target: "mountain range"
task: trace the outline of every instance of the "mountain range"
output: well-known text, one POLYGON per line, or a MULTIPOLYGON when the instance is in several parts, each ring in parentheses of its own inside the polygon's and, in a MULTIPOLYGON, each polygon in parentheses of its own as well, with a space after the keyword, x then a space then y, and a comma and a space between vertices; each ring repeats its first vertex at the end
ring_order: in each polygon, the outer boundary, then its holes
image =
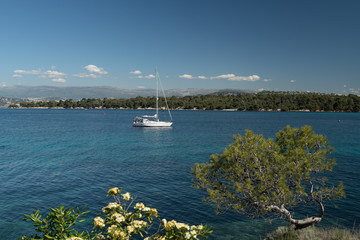
MULTIPOLYGON (((106 86, 88 87, 69 87, 47 86, 33 86, 15 85, 17 86, 0 87, 0 97, 13 98, 29 98, 52 99, 71 99, 94 98, 130 98, 139 96, 146 97, 155 95, 155 89, 126 89, 106 86)), ((167 97, 176 96, 180 97, 196 95, 202 95, 216 93, 253 93, 256 91, 237 89, 211 89, 189 88, 185 88, 181 89, 164 90, 167 97)))

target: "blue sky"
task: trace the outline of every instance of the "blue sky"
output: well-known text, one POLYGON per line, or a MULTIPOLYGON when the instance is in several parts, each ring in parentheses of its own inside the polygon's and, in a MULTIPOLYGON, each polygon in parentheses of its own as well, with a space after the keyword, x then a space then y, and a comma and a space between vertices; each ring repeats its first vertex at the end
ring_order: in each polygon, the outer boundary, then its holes
POLYGON ((104 1, 80 0, 3 0, 0 9, 0 87, 7 87, 16 85, 89 86, 111 86, 130 89, 143 88, 154 88, 153 74, 156 67, 159 72, 165 89, 188 88, 231 88, 261 90, 312 91, 328 93, 360 93, 360 1, 356 0, 305 0, 299 1, 277 0, 223 0, 134 0, 128 1, 108 0, 104 1))

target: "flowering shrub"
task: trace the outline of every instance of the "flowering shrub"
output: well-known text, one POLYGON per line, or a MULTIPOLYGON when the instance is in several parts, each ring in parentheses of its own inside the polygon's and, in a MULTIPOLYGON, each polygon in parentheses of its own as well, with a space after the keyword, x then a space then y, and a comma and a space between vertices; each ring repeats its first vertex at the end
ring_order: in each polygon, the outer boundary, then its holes
POLYGON ((140 202, 134 204, 135 199, 128 193, 121 194, 122 188, 109 188, 108 195, 113 197, 115 201, 102 208, 102 213, 103 217, 99 216, 95 217, 93 221, 94 228, 91 234, 87 232, 78 233, 73 227, 79 217, 83 217, 89 212, 81 212, 80 209, 59 207, 55 209, 50 208, 51 212, 46 218, 42 219, 39 210, 30 215, 25 215, 25 221, 32 221, 36 231, 43 234, 32 236, 29 238, 23 235, 22 240, 39 239, 88 240, 126 240, 143 238, 145 240, 165 240, 169 239, 176 240, 183 240, 181 239, 192 240, 204 238, 213 231, 205 225, 189 226, 188 224, 177 222, 174 220, 168 221, 165 219, 160 220, 157 209, 149 207, 140 202), (152 226, 159 227, 155 230, 150 231, 152 226))
POLYGON ((101 239, 124 240, 131 239, 138 235, 144 238, 144 240, 155 240, 178 239, 194 240, 202 237, 206 238, 206 236, 212 232, 207 226, 200 225, 196 226, 190 226, 187 224, 177 222, 174 220, 168 222, 166 219, 160 220, 157 210, 149 207, 140 202, 136 203, 133 207, 134 199, 129 193, 121 194, 122 188, 110 188, 108 192, 108 196, 112 196, 115 200, 115 202, 110 203, 105 207, 101 211, 106 214, 104 218, 98 217, 94 218, 94 227, 96 233, 94 239, 101 239), (149 236, 150 227, 151 228, 156 220, 158 220, 159 230, 153 234, 149 236))

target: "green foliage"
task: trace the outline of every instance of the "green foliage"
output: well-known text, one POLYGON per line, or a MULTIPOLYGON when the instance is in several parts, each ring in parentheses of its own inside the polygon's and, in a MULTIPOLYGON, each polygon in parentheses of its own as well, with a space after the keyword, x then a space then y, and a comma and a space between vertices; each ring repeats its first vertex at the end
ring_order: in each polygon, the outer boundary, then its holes
MULTIPOLYGON (((82 211, 86 208, 81 209, 77 208, 65 208, 62 206, 55 208, 50 208, 50 213, 46 217, 42 219, 39 210, 35 211, 29 215, 24 214, 25 217, 24 220, 33 222, 34 227, 36 232, 40 233, 40 235, 31 235, 29 239, 27 236, 23 236, 21 240, 36 239, 42 239, 46 240, 55 239, 69 239, 73 237, 81 237, 81 239, 89 239, 89 234, 84 232, 79 233, 73 228, 79 218, 85 217, 88 212, 82 211)), ((79 220, 79 222, 83 222, 85 220, 79 220)))
POLYGON ((10 108, 19 108, 19 105, 15 104, 11 104, 7 107, 10 108))
MULTIPOLYGON (((115 202, 110 202, 106 207, 102 208, 102 213, 104 217, 99 216, 93 219, 94 228, 91 232, 92 236, 87 232, 77 232, 74 228, 78 219, 85 216, 88 212, 83 212, 84 209, 59 207, 55 208, 50 208, 50 213, 43 219, 38 210, 29 215, 25 215, 24 221, 32 221, 36 232, 40 233, 39 235, 23 236, 20 240, 33 240, 37 239, 48 240, 52 239, 63 240, 102 240, 106 239, 113 240, 120 240, 139 239, 140 237, 145 240, 164 240, 168 239, 179 240, 195 240, 205 238, 212 232, 211 228, 204 225, 195 225, 191 226, 187 224, 178 222, 174 220, 168 221, 165 219, 160 220, 157 210, 149 207, 140 202, 133 205, 135 199, 128 193, 121 194, 122 188, 109 188, 108 195, 114 198, 115 202), (158 227, 156 232, 150 230, 153 225, 158 227)), ((85 220, 79 220, 80 223, 85 220)))
POLYGON ((276 139, 266 139, 261 135, 257 135, 247 129, 245 136, 234 135, 234 143, 224 150, 222 154, 211 155, 209 163, 196 164, 193 173, 195 175, 194 184, 196 188, 205 190, 208 195, 206 200, 215 203, 219 210, 232 208, 234 210, 252 217, 256 217, 275 211, 283 215, 290 221, 292 215, 286 210, 298 204, 323 203, 321 201, 345 197, 344 188, 342 183, 335 187, 327 183, 327 179, 322 173, 332 170, 335 160, 327 157, 333 150, 324 136, 315 134, 310 126, 305 126, 300 129, 288 126, 276 134, 276 139))
MULTIPOLYGON (((286 92, 261 92, 256 94, 248 93, 233 94, 231 93, 213 94, 198 96, 172 97, 168 99, 168 104, 171 109, 189 109, 212 110, 233 109, 249 111, 258 111, 277 110, 286 111, 299 110, 320 111, 333 111, 356 112, 360 112, 360 97, 355 95, 350 94, 347 96, 343 95, 312 93, 286 92)), ((66 100, 42 102, 21 102, 20 107, 46 107, 53 108, 57 107, 68 108, 84 108, 88 109, 101 108, 124 108, 128 109, 147 108, 155 108, 155 97, 138 97, 127 99, 110 99, 106 98, 102 99, 96 98, 83 99, 79 101, 75 101, 71 99, 66 100)), ((162 107, 164 104, 164 98, 158 98, 162 107)))

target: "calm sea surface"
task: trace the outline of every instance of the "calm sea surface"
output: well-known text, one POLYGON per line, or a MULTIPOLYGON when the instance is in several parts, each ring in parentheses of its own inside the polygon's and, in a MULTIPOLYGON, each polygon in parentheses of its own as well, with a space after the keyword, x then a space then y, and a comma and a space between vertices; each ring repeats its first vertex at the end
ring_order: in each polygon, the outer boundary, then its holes
MULTIPOLYGON (((216 215, 212 206, 202 202, 204 193, 193 188, 191 170, 196 162, 206 162, 212 153, 222 153, 225 147, 232 143, 234 134, 244 134, 246 128, 266 137, 274 137, 276 132, 286 126, 299 127, 310 124, 316 132, 327 136, 331 144, 337 150, 332 154, 338 161, 330 177, 334 182, 343 181, 346 187, 347 199, 326 203, 324 220, 318 225, 325 227, 333 225, 359 228, 360 218, 360 114, 336 113, 288 113, 254 112, 186 111, 173 111, 174 124, 172 128, 132 128, 132 120, 136 115, 153 114, 149 111, 131 110, 68 110, 0 109, 0 239, 15 239, 31 231, 32 225, 21 220, 24 213, 28 214, 37 209, 46 214, 48 207, 62 206, 86 206, 91 212, 90 217, 94 217, 111 199, 105 196, 109 187, 120 187, 136 196, 138 200, 157 208, 161 217, 194 224, 207 224, 213 226, 214 232, 209 239, 261 239, 283 222, 269 222, 262 219, 251 219, 232 213, 216 215)), ((91 219, 84 224, 91 225, 91 219)))

